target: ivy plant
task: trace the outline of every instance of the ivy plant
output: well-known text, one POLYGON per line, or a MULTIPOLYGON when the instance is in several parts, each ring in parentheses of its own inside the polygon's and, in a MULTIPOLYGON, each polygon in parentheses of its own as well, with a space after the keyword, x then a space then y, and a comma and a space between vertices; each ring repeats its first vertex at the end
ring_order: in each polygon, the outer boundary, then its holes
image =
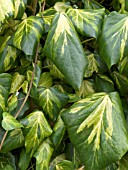
POLYGON ((0 170, 101 170, 128 170, 128 1, 126 0, 62 0, 46 0, 1 0, 0 3, 0 123, 0 170))

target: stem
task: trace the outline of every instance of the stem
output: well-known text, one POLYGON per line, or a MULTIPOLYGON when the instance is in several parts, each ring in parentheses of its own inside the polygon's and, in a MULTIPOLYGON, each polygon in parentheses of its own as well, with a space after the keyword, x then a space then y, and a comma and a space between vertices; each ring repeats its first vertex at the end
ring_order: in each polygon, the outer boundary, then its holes
MULTIPOLYGON (((34 79, 36 68, 37 59, 38 55, 39 43, 38 43, 36 51, 35 62, 34 63, 34 67, 31 80, 30 82, 29 89, 25 98, 20 108, 17 112, 15 116, 15 118, 17 118, 24 106, 30 94, 31 88, 32 88, 32 84, 34 79)), ((0 146, 0 150, 1 150, 4 142, 8 133, 8 131, 6 131, 2 139, 0 146)))

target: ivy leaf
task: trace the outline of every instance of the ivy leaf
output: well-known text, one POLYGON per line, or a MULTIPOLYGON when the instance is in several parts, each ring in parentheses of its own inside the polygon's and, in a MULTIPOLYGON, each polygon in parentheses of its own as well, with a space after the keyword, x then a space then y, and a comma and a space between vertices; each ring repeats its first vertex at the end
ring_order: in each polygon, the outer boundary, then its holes
POLYGON ((17 129, 15 129, 11 131, 9 131, 7 136, 3 144, 1 152, 4 153, 6 153, 12 150, 20 147, 24 145, 24 138, 22 130, 19 128, 17 129))
POLYGON ((20 170, 26 170, 28 167, 31 160, 31 157, 29 152, 27 153, 25 149, 22 149, 20 154, 19 163, 20 170))
POLYGON ((112 92, 108 94, 104 93, 96 93, 88 96, 84 99, 79 101, 73 105, 62 114, 62 117, 68 131, 69 137, 72 143, 75 147, 79 155, 80 160, 84 163, 87 170, 96 170, 103 169, 112 163, 117 161, 127 152, 128 148, 128 138, 125 121, 119 96, 117 92, 112 92), (117 127, 118 124, 118 129, 117 127))
POLYGON ((119 66, 119 73, 127 77, 128 79, 128 57, 126 57, 120 62, 118 68, 119 66))
POLYGON ((21 19, 22 18, 25 11, 26 6, 27 4, 27 0, 15 0, 14 3, 15 8, 14 9, 14 18, 17 19, 21 19))
POLYGON ((67 14, 71 20, 76 29, 78 33, 82 35, 82 36, 93 37, 97 39, 99 35, 101 28, 102 23, 103 21, 104 13, 104 9, 93 10, 77 9, 69 8, 67 12, 67 14))
POLYGON ((12 115, 6 112, 3 113, 2 127, 6 130, 11 130, 16 129, 24 126, 18 122, 12 115))
POLYGON ((10 39, 9 38, 8 44, 13 46, 21 50, 27 55, 31 55, 35 54, 37 45, 39 41, 40 37, 41 38, 43 31, 43 19, 40 17, 35 16, 31 16, 27 18, 20 23, 16 31, 10 39))
POLYGON ((65 77, 68 81, 75 89, 79 89, 81 85, 83 78, 84 72, 87 64, 87 60, 82 46, 78 36, 72 24, 66 14, 61 13, 57 13, 54 18, 52 22, 52 25, 47 37, 44 48, 45 55, 50 59, 52 60, 52 61, 60 71, 65 77))
POLYGON ((14 9, 13 0, 8 0, 4 1, 6 0, 1 0, 0 5, 0 10, 1 8, 0 13, 0 25, 5 22, 5 20, 13 16, 14 12, 14 9))
POLYGON ((62 120, 60 115, 59 115, 57 120, 53 128, 53 132, 51 136, 52 141, 55 147, 57 148, 60 144, 64 136, 66 130, 63 120, 62 120))
POLYGON ((99 74, 95 76, 94 83, 95 91, 98 92, 104 92, 109 93, 116 90, 114 88, 114 83, 113 82, 110 78, 105 75, 104 75, 99 74))
POLYGON ((54 15, 50 15, 48 16, 43 16, 44 22, 44 32, 47 33, 49 32, 53 18, 54 18, 54 15))
POLYGON ((5 153, 7 154, 0 154, 0 169, 3 170, 16 170, 15 161, 15 160, 14 156, 10 153, 5 153))
POLYGON ((23 83, 25 79, 25 76, 21 75, 17 72, 15 72, 13 76, 12 81, 10 92, 11 93, 17 92, 21 87, 21 86, 23 83))
POLYGON ((64 169, 69 170, 74 170, 74 167, 72 162, 67 160, 63 160, 63 161, 57 164, 56 166, 56 170, 66 170, 64 169))
POLYGON ((31 152, 30 156, 32 156, 35 151, 38 147, 42 141, 42 140, 51 135, 52 131, 51 127, 49 125, 45 117, 44 116, 43 112, 39 111, 35 111, 35 112, 30 113, 28 116, 21 120, 21 123, 25 126, 24 130, 25 138, 25 142, 26 152, 31 152))
POLYGON ((18 96, 15 94, 14 94, 9 98, 8 103, 8 108, 10 112, 16 108, 18 104, 18 96))
POLYGON ((42 169, 49 170, 49 166, 52 155, 54 150, 52 142, 51 143, 50 139, 46 139, 39 147, 35 153, 34 156, 36 159, 36 169, 40 169, 40 170, 42 169))
POLYGON ((66 12, 66 11, 70 6, 71 8, 70 2, 58 2, 54 5, 54 9, 58 12, 66 12))
POLYGON ((82 0, 82 1, 84 4, 84 8, 87 9, 99 9, 104 7, 99 3, 94 0, 82 0))
POLYGON ((52 86, 53 81, 52 77, 49 72, 45 72, 41 74, 38 86, 40 87, 44 87, 48 88, 52 86))
POLYGON ((126 154, 126 156, 125 154, 119 162, 119 166, 118 170, 127 170, 128 168, 128 154, 126 154))
POLYGON ((56 120, 57 116, 60 111, 67 103, 69 98, 68 97, 66 94, 62 93, 57 89, 52 87, 53 88, 39 88, 38 93, 39 91, 39 100, 40 104, 42 107, 45 113, 48 114, 51 119, 56 120))
POLYGON ((105 18, 103 25, 101 34, 99 40, 99 51, 101 56, 104 60, 109 68, 113 65, 116 64, 125 57, 127 56, 128 52, 128 23, 127 25, 128 19, 128 15, 126 14, 119 14, 115 12, 113 12, 105 18))

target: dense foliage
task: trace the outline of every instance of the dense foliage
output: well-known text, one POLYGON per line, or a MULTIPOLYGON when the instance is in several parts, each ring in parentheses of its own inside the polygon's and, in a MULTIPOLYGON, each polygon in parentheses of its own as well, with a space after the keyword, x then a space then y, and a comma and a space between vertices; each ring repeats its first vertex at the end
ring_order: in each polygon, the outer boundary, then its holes
POLYGON ((0 0, 0 123, 0 170, 80 170, 128 170, 128 66, 128 0, 64 0, 60 2, 60 0, 0 0))

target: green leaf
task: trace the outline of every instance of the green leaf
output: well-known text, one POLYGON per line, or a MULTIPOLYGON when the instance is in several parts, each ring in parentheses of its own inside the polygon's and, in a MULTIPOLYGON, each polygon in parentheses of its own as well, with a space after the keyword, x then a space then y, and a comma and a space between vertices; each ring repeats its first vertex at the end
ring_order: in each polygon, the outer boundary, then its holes
POLYGON ((118 68, 119 66, 119 72, 128 78, 128 57, 126 57, 120 62, 118 68))
POLYGON ((5 20, 13 16, 14 12, 14 9, 13 0, 8 0, 4 1, 6 0, 1 0, 0 3, 0 25, 5 22, 5 20))
POLYGON ((54 150, 52 142, 48 139, 46 139, 39 147, 35 153, 34 156, 36 159, 36 169, 39 170, 49 170, 49 166, 52 155, 54 150))
POLYGON ((66 11, 70 6, 71 8, 70 2, 58 2, 54 5, 54 9, 58 12, 66 12, 66 11))
POLYGON ((114 83, 113 82, 108 76, 100 74, 99 74, 95 76, 94 83, 95 91, 98 92, 104 92, 109 93, 115 91, 114 87, 114 83))
POLYGON ((18 122, 12 115, 6 112, 3 113, 2 127, 6 130, 11 130, 16 129, 24 126, 18 122))
POLYGON ((44 23, 42 18, 40 17, 35 16, 31 16, 21 22, 18 27, 18 28, 11 38, 9 39, 8 44, 13 46, 21 50, 27 55, 31 55, 35 54, 37 45, 42 35, 43 31, 43 23, 44 23))
POLYGON ((10 112, 15 109, 18 105, 18 98, 16 94, 14 94, 9 98, 8 103, 8 108, 10 112))
POLYGON ((1 55, 0 60, 0 73, 1 73, 10 69, 13 65, 15 61, 19 54, 19 51, 15 48, 7 45, 8 39, 9 41, 10 36, 9 36, 5 38, 2 38, 2 42, 0 44, 1 48, 0 46, 0 57, 1 55))
POLYGON ((21 19, 22 18, 26 8, 27 2, 27 0, 15 0, 14 3, 15 8, 13 9, 15 9, 14 12, 14 18, 17 19, 21 19))
POLYGON ((93 10, 77 9, 69 8, 67 12, 67 14, 71 20, 76 29, 78 33, 84 36, 91 37, 93 37, 97 39, 99 35, 101 30, 101 26, 103 21, 104 13, 104 9, 93 10))
POLYGON ((69 98, 68 97, 66 94, 62 93, 57 89, 52 87, 53 88, 39 88, 38 93, 39 91, 39 100, 40 104, 42 107, 45 113, 48 114, 51 119, 56 120, 56 119, 58 115, 58 114, 63 107, 67 104, 69 98))
POLYGON ((49 72, 45 72, 43 73, 42 73, 40 78, 38 86, 40 87, 44 87, 48 88, 52 86, 53 81, 52 77, 49 72))
POLYGON ((80 160, 85 164, 86 170, 97 170, 102 169, 106 167, 112 163, 117 161, 127 152, 128 148, 128 138, 125 121, 119 96, 117 92, 113 92, 108 94, 104 93, 96 93, 88 96, 84 99, 79 101, 73 105, 62 114, 62 117, 68 131, 69 137, 72 143, 75 147, 79 155, 80 160))
POLYGON ((8 154, 0 154, 0 170, 16 170, 15 162, 15 158, 14 157, 11 153, 6 153, 8 154))
POLYGON ((74 167, 72 162, 67 160, 63 160, 63 161, 57 164, 56 166, 56 170, 74 170, 74 167))
POLYGON ((19 128, 20 129, 15 129, 11 131, 9 131, 7 136, 3 144, 1 152, 4 153, 6 153, 12 150, 20 147, 24 145, 24 138, 22 130, 19 128))
POLYGON ((61 13, 57 13, 54 18, 52 22, 52 25, 47 37, 45 44, 44 51, 46 56, 53 61, 53 62, 60 71, 65 77, 68 81, 75 89, 79 89, 81 85, 85 69, 87 64, 87 60, 82 46, 78 36, 72 24, 66 14, 61 13))
POLYGON ((44 22, 44 31, 45 33, 49 32, 53 18, 54 18, 54 15, 50 15, 48 16, 43 16, 44 22))
POLYGON ((94 83, 90 81, 86 80, 84 80, 81 87, 79 91, 76 92, 77 95, 83 98, 90 94, 94 93, 95 92, 94 87, 94 83))
POLYGON ((39 111, 36 111, 29 114, 29 115, 21 120, 21 123, 25 126, 24 130, 25 138, 25 142, 26 152, 32 151, 31 152, 30 156, 31 154, 32 156, 35 151, 39 146, 42 141, 42 140, 51 135, 52 131, 52 130, 47 121, 45 117, 44 116, 43 112, 39 111))
POLYGON ((20 154, 19 163, 20 170, 26 170, 28 167, 31 160, 31 157, 29 152, 27 153, 25 149, 22 149, 20 154))
POLYGON ((123 75, 119 74, 119 73, 114 71, 112 74, 113 79, 119 91, 122 96, 126 96, 128 93, 128 78, 123 75))
POLYGON ((117 165, 118 164, 114 163, 110 165, 103 170, 119 170, 117 165))
POLYGON ((126 154, 126 156, 125 154, 119 162, 119 166, 118 170, 127 170, 128 168, 128 154, 126 154))
POLYGON ((17 72, 15 72, 13 76, 12 81, 10 92, 11 93, 17 92, 21 87, 21 86, 23 83, 25 79, 25 76, 21 75, 17 72))
POLYGON ((88 65, 85 71, 85 73, 84 77, 88 77, 92 76, 93 72, 97 72, 96 73, 98 72, 98 64, 95 58, 94 59, 94 54, 93 53, 87 56, 88 60, 88 65))
POLYGON ((64 136, 66 129, 63 121, 62 120, 60 115, 59 115, 57 120, 53 128, 53 132, 51 136, 52 141, 55 147, 57 148, 60 144, 64 136))
POLYGON ((84 4, 84 8, 87 9, 99 9, 104 7, 99 3, 94 0, 82 0, 82 1, 84 4))
POLYGON ((109 68, 113 65, 116 64, 125 57, 127 56, 128 52, 128 15, 126 14, 119 14, 115 12, 113 12, 105 18, 104 23, 103 25, 101 34, 99 40, 99 51, 101 56, 104 60, 109 68))

